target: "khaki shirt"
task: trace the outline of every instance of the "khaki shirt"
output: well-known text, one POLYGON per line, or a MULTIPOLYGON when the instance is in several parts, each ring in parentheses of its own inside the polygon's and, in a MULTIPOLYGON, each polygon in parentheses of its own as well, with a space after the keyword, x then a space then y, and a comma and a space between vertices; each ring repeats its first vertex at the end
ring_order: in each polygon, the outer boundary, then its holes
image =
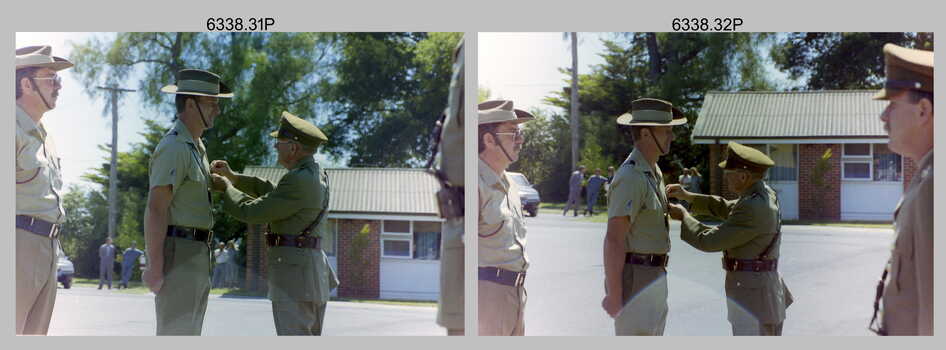
POLYGON ((933 215, 933 185, 934 181, 933 166, 933 150, 920 160, 918 169, 894 214, 894 225, 896 236, 888 266, 889 274, 886 278, 883 297, 881 321, 889 335, 933 335, 933 286, 934 282, 933 269, 933 215))
POLYGON ((483 160, 479 160, 478 170, 479 174, 478 190, 479 195, 478 242, 478 266, 483 267, 496 267, 517 272, 523 272, 527 270, 529 263, 524 249, 526 242, 526 229, 518 187, 505 171, 502 176, 498 175, 483 160))
POLYGON ((153 153, 149 170, 149 189, 157 186, 172 185, 173 198, 169 210, 169 225, 203 229, 210 229, 213 225, 213 219, 209 191, 209 163, 203 143, 199 139, 196 144, 191 134, 182 121, 178 119, 173 128, 161 140, 153 153))
POLYGON ((60 223, 64 221, 65 214, 62 204, 61 192, 62 188, 61 163, 55 146, 52 139, 48 135, 43 125, 35 123, 25 111, 17 105, 16 110, 16 133, 15 137, 16 149, 16 215, 26 215, 54 223, 60 223))
POLYGON ((669 220, 667 216, 667 200, 664 190, 663 175, 659 168, 652 169, 640 151, 634 150, 616 172, 608 193, 608 214, 609 218, 625 216, 629 217, 631 225, 629 230, 625 235, 625 251, 643 254, 666 254, 670 250, 669 227, 669 220))

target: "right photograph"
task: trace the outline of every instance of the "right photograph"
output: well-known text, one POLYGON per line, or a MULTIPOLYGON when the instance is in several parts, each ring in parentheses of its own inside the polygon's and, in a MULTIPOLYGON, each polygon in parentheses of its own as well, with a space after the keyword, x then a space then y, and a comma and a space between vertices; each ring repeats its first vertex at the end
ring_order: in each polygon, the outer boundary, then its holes
POLYGON ((478 34, 478 334, 488 336, 533 335, 756 335, 933 335, 933 32, 784 32, 778 33, 518 32, 478 34))

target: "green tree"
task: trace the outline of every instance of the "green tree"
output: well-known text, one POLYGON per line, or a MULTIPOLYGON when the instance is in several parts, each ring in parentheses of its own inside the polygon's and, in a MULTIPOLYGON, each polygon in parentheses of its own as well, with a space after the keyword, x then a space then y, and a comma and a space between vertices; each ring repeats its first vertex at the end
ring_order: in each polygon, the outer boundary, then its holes
POLYGON ((331 135, 327 151, 334 156, 350 155, 349 166, 393 167, 418 166, 429 156, 429 135, 437 118, 443 113, 451 75, 452 57, 463 33, 337 33, 339 57, 334 72, 335 80, 325 86, 325 99, 334 116, 326 125, 326 133, 331 135))
POLYGON ((771 47, 770 56, 778 69, 787 73, 791 79, 802 80, 804 89, 815 90, 838 89, 878 89, 883 82, 884 74, 884 60, 882 49, 886 42, 913 48, 933 49, 933 33, 907 33, 901 32, 879 33, 817 33, 802 32, 779 35, 776 43, 771 47))

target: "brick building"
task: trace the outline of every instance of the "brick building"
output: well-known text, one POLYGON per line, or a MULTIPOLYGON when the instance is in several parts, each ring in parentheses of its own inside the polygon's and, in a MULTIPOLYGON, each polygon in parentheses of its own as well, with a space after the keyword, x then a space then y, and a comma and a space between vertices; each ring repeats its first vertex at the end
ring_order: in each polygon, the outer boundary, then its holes
POLYGON ((915 163, 890 151, 887 146, 888 138, 879 117, 886 105, 885 101, 872 100, 873 90, 761 92, 708 92, 692 133, 692 144, 709 145, 709 192, 729 198, 736 197, 723 185, 722 172, 716 165, 721 161, 728 142, 733 141, 757 148, 770 156, 777 164, 766 173, 766 180, 778 193, 784 220, 850 220, 890 221, 901 194, 915 171, 915 163), (820 177, 816 168, 828 149, 832 152, 820 177))
MULTIPOLYGON (((435 198, 439 185, 434 178, 421 169, 341 168, 327 170, 330 188, 330 212, 326 216, 332 231, 323 240, 322 246, 339 278, 340 286, 332 295, 344 298, 426 300, 437 300, 439 293, 439 268, 441 223, 435 198)), ((259 290, 266 288, 266 248, 261 233, 264 228, 260 225, 248 225, 246 243, 247 247, 246 288, 259 290)), ((243 174, 262 177, 276 183, 287 171, 280 167, 248 166, 243 174)))

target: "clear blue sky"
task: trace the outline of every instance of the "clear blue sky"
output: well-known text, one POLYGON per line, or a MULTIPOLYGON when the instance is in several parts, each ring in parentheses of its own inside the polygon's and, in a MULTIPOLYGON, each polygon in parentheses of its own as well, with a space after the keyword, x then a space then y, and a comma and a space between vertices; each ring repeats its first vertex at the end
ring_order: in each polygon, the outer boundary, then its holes
MULTIPOLYGON (((97 146, 111 141, 111 114, 110 107, 107 115, 103 115, 103 108, 106 102, 103 98, 91 99, 84 93, 84 89, 71 68, 60 72, 63 82, 56 108, 45 115, 42 120, 57 146, 62 160, 64 187, 68 188, 72 183, 92 189, 97 186, 81 179, 81 175, 92 169, 110 161, 110 153, 99 150, 97 146)), ((143 108, 138 93, 128 93, 119 106, 119 123, 118 151, 129 151, 131 143, 142 142, 143 138, 138 134, 145 129, 143 118, 170 121, 170 116, 160 116, 150 108, 143 108)), ((54 55, 69 58, 71 53, 72 43, 82 43, 93 37, 108 38, 114 37, 115 33, 43 33, 16 33, 16 47, 35 45, 52 45, 54 55)), ((339 164, 328 162, 323 154, 315 157, 325 166, 338 168, 339 164)), ((121 86, 131 88, 137 88, 137 81, 127 81, 121 86)))

